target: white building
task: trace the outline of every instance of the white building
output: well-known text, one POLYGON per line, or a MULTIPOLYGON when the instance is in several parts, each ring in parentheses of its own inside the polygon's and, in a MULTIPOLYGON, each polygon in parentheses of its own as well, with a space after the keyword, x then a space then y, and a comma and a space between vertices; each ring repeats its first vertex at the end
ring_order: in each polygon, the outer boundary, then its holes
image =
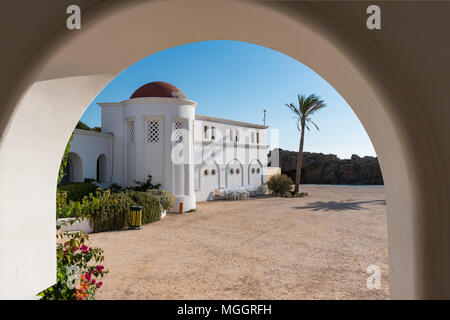
POLYGON ((135 181, 146 181, 151 174, 153 184, 160 183, 164 189, 174 193, 178 203, 183 202, 185 211, 196 208, 196 201, 211 200, 215 189, 244 185, 259 186, 265 182, 267 170, 267 126, 199 115, 195 114, 197 103, 188 99, 183 92, 171 84, 163 82, 152 82, 141 87, 133 93, 130 99, 114 103, 99 103, 102 109, 101 132, 75 129, 74 135, 69 155, 68 178, 71 182, 81 182, 88 178, 107 184, 116 183, 126 186, 133 186, 135 181))

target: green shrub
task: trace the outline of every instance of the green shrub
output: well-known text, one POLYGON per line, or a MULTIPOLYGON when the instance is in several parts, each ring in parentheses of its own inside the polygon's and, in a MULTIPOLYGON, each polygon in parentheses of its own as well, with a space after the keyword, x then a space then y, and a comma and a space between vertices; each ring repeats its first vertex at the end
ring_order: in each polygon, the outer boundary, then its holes
POLYGON ((66 201, 67 196, 67 192, 57 192, 57 218, 78 217, 90 217, 91 228, 96 232, 119 230, 127 227, 131 205, 138 205, 143 207, 142 223, 145 224, 157 221, 161 218, 161 211, 158 198, 150 193, 133 191, 127 192, 111 193, 109 190, 103 191, 99 189, 94 193, 90 193, 89 196, 84 196, 81 201, 66 201))
POLYGON ((82 204, 85 214, 91 216, 91 226, 95 232, 109 231, 114 230, 119 230, 127 227, 129 217, 130 207, 135 204, 125 193, 121 193, 111 194, 108 189, 107 191, 97 191, 95 195, 91 195, 83 199, 82 204))
POLYGON ((159 189, 161 186, 161 184, 158 184, 154 185, 151 183, 152 179, 152 176, 150 175, 149 174, 146 182, 140 182, 135 180, 134 183, 138 185, 129 189, 135 191, 139 191, 144 192, 153 189, 159 189))
POLYGON ((121 185, 117 183, 112 183, 109 187, 109 188, 112 193, 116 193, 125 191, 125 188, 121 185))
POLYGON ((278 174, 270 177, 267 184, 270 191, 274 194, 279 196, 283 195, 287 192, 290 192, 293 182, 290 177, 284 174, 278 174))
POLYGON ((76 126, 76 129, 89 130, 91 130, 91 128, 87 125, 81 121, 79 121, 76 126))
POLYGON ((161 216, 161 210, 159 204, 158 198, 146 192, 131 191, 126 193, 127 197, 131 199, 134 205, 143 206, 142 219, 142 224, 146 224, 160 220, 161 216))
POLYGON ((57 219, 61 218, 78 217, 82 217, 85 215, 85 211, 81 203, 72 201, 67 201, 67 192, 63 191, 58 191, 56 197, 56 217, 57 219))
POLYGON ((173 208, 175 204, 175 200, 176 200, 173 194, 168 191, 164 190, 155 189, 151 189, 146 192, 150 194, 157 198, 163 209, 167 210, 173 208))
POLYGON ((88 183, 73 183, 71 184, 59 186, 57 188, 58 191, 63 191, 67 192, 67 201, 80 201, 82 200, 84 196, 88 196, 91 193, 95 193, 95 192, 97 188, 94 184, 88 183))
POLYGON ((306 192, 301 192, 299 193, 293 194, 293 197, 300 198, 308 196, 308 193, 306 192))

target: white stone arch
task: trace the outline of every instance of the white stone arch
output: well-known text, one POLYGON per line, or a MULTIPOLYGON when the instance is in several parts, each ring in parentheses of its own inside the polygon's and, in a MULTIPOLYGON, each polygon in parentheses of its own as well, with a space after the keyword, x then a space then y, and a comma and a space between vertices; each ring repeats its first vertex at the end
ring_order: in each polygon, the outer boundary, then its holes
POLYGON ((110 181, 109 180, 108 174, 109 170, 108 159, 106 155, 105 154, 101 154, 97 157, 96 172, 96 180, 101 183, 110 181))
POLYGON ((243 167, 241 163, 238 159, 233 159, 228 162, 225 169, 225 176, 226 186, 228 187, 239 186, 244 185, 244 174, 243 167))
POLYGON ((82 182, 84 181, 83 170, 83 163, 82 159, 77 153, 73 152, 69 152, 68 156, 69 174, 69 182, 71 183, 78 182, 82 182))
POLYGON ((249 163, 248 168, 248 184, 258 186, 262 184, 263 184, 263 167, 261 161, 258 159, 254 159, 249 163))

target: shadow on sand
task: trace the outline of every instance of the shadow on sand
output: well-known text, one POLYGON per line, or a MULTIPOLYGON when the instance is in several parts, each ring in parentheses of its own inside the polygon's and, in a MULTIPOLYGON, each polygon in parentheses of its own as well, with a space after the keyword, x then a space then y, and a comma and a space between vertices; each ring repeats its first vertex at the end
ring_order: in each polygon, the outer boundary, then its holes
POLYGON ((310 209, 313 211, 333 211, 356 210, 369 210, 361 206, 364 204, 368 204, 381 205, 386 206, 386 200, 371 200, 369 201, 343 201, 339 202, 333 201, 326 202, 318 201, 310 203, 304 206, 297 206, 292 208, 299 210, 303 209, 310 209))

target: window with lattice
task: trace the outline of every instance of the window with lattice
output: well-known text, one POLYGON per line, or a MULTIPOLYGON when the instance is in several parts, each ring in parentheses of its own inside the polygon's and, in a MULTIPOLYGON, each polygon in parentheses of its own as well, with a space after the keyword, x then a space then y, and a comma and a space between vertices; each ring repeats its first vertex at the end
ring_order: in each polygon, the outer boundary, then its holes
POLYGON ((181 120, 177 120, 174 124, 174 139, 175 143, 179 143, 183 141, 183 130, 184 122, 181 120))
POLYGON ((135 122, 134 120, 130 120, 129 122, 128 120, 128 142, 131 144, 135 143, 135 122))
POLYGON ((147 120, 147 142, 150 143, 158 143, 160 140, 160 121, 158 120, 147 120))

